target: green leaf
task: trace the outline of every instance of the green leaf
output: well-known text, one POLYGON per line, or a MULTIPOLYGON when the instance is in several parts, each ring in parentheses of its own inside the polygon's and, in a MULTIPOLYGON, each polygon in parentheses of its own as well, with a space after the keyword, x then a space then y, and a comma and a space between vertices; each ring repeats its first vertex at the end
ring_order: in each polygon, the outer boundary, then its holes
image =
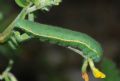
POLYGON ((106 58, 102 61, 102 69, 105 74, 106 74, 106 78, 102 80, 105 81, 120 81, 120 72, 117 68, 115 63, 112 61, 106 58))
POLYGON ((21 7, 25 7, 30 3, 29 0, 15 0, 16 4, 21 7))

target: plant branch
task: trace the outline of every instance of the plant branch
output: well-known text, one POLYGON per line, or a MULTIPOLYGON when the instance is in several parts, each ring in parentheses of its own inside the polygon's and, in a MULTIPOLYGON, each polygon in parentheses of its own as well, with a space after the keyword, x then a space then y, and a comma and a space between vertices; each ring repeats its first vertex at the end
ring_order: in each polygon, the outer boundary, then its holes
POLYGON ((26 10, 32 5, 30 3, 30 5, 24 8, 23 9, 20 13, 13 21, 6 29, 4 29, 6 30, 1 33, 0 34, 0 43, 4 43, 7 39, 11 33, 12 29, 13 29, 15 24, 17 21, 18 20, 22 18, 23 19, 24 19, 27 13, 26 14, 26 10))

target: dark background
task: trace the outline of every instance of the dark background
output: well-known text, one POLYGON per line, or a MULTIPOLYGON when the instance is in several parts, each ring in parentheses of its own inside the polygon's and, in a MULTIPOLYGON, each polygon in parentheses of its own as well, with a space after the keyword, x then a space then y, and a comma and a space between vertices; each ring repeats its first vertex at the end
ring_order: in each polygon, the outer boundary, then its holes
MULTIPOLYGON (((60 4, 61 5, 56 7, 56 6, 52 7, 50 11, 49 12, 43 11, 39 11, 35 12, 36 17, 35 19, 37 22, 54 25, 63 27, 65 28, 83 32, 91 36, 101 43, 101 44, 103 48, 104 52, 103 56, 108 58, 112 60, 116 63, 118 68, 120 68, 120 62, 119 64, 120 55, 119 57, 120 51, 120 1, 118 0, 62 0, 64 1, 60 4)), ((83 58, 77 54, 63 47, 47 43, 40 42, 39 40, 35 39, 31 39, 21 44, 19 48, 15 51, 8 49, 1 45, 0 48, 1 49, 0 64, 1 72, 4 70, 7 65, 8 61, 8 60, 11 56, 11 55, 8 54, 12 54, 12 59, 13 58, 15 62, 13 67, 12 72, 17 77, 19 81, 82 81, 81 76, 81 67, 83 58)), ((0 27, 6 27, 17 15, 20 12, 21 8, 16 5, 14 1, 15 0, 0 0, 0 12, 2 12, 2 16, 0 19, 3 18, 0 21, 0 27), (1 24, 6 23, 3 25, 1 24)), ((98 80, 94 79, 90 72, 91 81, 96 81, 98 80)), ((95 66, 99 66, 99 64, 95 66)))

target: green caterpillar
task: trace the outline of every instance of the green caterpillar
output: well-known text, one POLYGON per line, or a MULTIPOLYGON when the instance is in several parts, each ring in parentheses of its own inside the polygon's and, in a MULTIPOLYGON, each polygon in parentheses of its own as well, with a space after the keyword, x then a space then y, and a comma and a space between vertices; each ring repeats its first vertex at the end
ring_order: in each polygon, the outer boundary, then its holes
POLYGON ((81 69, 82 73, 82 77, 85 81, 89 81, 89 77, 87 73, 87 68, 88 64, 89 64, 93 74, 95 78, 105 78, 106 76, 105 74, 100 71, 100 70, 95 67, 94 62, 94 61, 96 62, 100 61, 101 57, 103 53, 102 49, 100 44, 92 38, 87 35, 83 33, 78 32, 66 29, 59 27, 52 26, 48 25, 41 24, 34 22, 34 17, 33 12, 39 9, 48 11, 51 6, 56 5, 60 5, 58 4, 62 1, 60 0, 15 0, 17 4, 21 7, 23 7, 23 9, 21 12, 14 20, 9 26, 1 31, 0 32, 0 42, 1 44, 8 43, 14 50, 19 44, 19 43, 29 39, 35 37, 41 40, 42 41, 44 41, 52 43, 66 47, 75 52, 83 56, 84 58, 84 62, 81 69), (26 15, 28 15, 28 20, 22 20, 25 19, 26 15), (22 30, 23 30, 23 34, 22 32, 21 34, 19 30, 22 30), (15 28, 20 29, 18 30, 15 28))
POLYGON ((18 20, 18 22, 16 24, 16 28, 18 28, 24 30, 26 32, 28 32, 26 33, 30 35, 34 35, 34 37, 36 37, 40 38, 41 41, 48 41, 48 42, 56 44, 67 47, 71 47, 82 51, 85 57, 93 59, 96 62, 98 62, 100 59, 103 52, 100 44, 92 38, 89 36, 83 33, 78 32, 66 29, 65 29, 58 27, 42 24, 36 23, 31 21, 23 20, 18 20))

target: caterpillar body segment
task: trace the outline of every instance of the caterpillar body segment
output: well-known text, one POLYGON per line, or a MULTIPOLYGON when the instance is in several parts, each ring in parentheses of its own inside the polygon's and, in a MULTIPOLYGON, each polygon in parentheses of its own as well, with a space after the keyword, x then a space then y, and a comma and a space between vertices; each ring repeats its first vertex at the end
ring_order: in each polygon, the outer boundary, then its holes
POLYGON ((23 30, 29 34, 34 35, 36 37, 40 38, 41 41, 48 41, 48 42, 56 44, 67 47, 71 47, 82 51, 84 55, 88 58, 90 58, 94 60, 95 62, 99 61, 103 52, 100 44, 95 40, 89 36, 83 33, 70 30, 59 27, 53 26, 37 23, 31 21, 23 20, 19 20, 16 24, 16 28, 19 28, 23 30))

